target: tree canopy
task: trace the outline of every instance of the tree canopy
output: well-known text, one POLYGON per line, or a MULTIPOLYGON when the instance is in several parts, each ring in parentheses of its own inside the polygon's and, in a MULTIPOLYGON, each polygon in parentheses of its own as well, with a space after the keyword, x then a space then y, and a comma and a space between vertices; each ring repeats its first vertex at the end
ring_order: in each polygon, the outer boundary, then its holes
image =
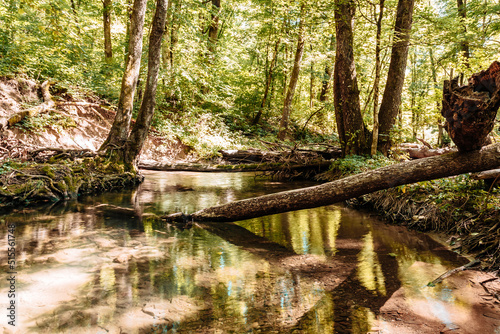
MULTIPOLYGON (((307 138, 339 140, 345 145, 352 142, 340 127, 335 110, 345 106, 346 100, 333 104, 333 71, 339 34, 335 29, 340 17, 335 15, 336 9, 344 5, 344 1, 295 1, 239 0, 186 1, 170 0, 168 4, 156 101, 158 110, 152 122, 158 131, 174 133, 185 142, 200 140, 186 134, 205 125, 219 135, 228 131, 276 138, 286 108, 288 113, 288 139, 307 138), (297 63, 297 52, 300 45, 302 54, 297 63), (291 95, 290 88, 295 74, 296 80, 291 95)), ((53 0, 19 1, 10 0, 0 2, 0 75, 24 73, 36 78, 49 78, 90 89, 111 100, 118 100, 131 32, 129 25, 133 2, 129 0, 95 2, 86 0, 53 0)), ((433 144, 443 144, 437 135, 443 120, 439 113, 443 81, 457 75, 464 79, 486 67, 497 58, 500 39, 500 4, 479 0, 462 1, 436 0, 415 3, 406 63, 403 68, 401 103, 393 99, 390 126, 381 128, 383 136, 389 134, 393 142, 432 138, 433 144)), ((409 0, 362 1, 352 2, 352 56, 359 93, 359 113, 366 131, 363 140, 368 139, 374 123, 374 110, 380 106, 386 87, 395 76, 388 76, 391 53, 402 37, 395 30, 398 6, 409 0), (378 56, 380 65, 378 69, 374 65, 378 56)), ((144 41, 137 90, 142 91, 146 80, 149 31, 156 5, 150 0, 147 4, 143 37, 144 41)), ((135 118, 140 104, 136 97, 133 114, 135 118)))

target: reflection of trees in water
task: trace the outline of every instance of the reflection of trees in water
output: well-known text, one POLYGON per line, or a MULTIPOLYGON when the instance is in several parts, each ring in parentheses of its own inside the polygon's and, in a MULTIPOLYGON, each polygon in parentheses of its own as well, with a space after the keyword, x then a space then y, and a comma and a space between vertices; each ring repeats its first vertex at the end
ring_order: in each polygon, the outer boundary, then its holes
MULTIPOLYGON (((94 247, 97 266, 93 270, 92 280, 83 287, 75 299, 64 303, 37 319, 40 328, 48 333, 85 328, 99 330, 126 323, 125 318, 131 317, 137 320, 133 331, 151 333, 159 325, 185 332, 241 329, 246 332, 258 327, 264 332, 273 330, 284 332, 299 328, 304 332, 315 333, 346 332, 361 333, 368 331, 370 321, 377 315, 381 307, 401 285, 400 279, 406 281, 412 279, 406 269, 417 260, 439 264, 442 260, 434 255, 436 246, 395 230, 373 227, 369 221, 338 207, 330 207, 254 219, 240 223, 254 233, 263 237, 260 244, 239 229, 233 236, 221 223, 215 235, 199 229, 183 231, 167 230, 166 234, 156 234, 151 221, 117 211, 95 208, 98 203, 109 202, 141 212, 154 211, 184 202, 197 209, 206 201, 219 201, 228 196, 242 196, 244 190, 254 187, 248 180, 240 179, 226 183, 218 191, 202 177, 187 185, 202 191, 171 192, 165 187, 180 182, 174 178, 159 184, 152 182, 149 190, 111 194, 86 198, 84 204, 76 203, 53 206, 45 210, 29 210, 4 217, 6 221, 17 222, 18 249, 25 261, 23 270, 49 270, 62 264, 42 262, 62 249, 94 247), (296 253, 324 255, 327 260, 359 265, 358 270, 344 274, 347 278, 327 294, 313 284, 317 278, 307 278, 308 273, 296 271, 291 274, 279 261, 296 253), (139 249, 141 254, 121 263, 112 262, 119 253, 130 254, 139 249), (146 207, 152 193, 160 192, 158 204, 146 207), (275 244, 264 245, 269 240, 289 248, 281 249, 275 244), (238 185, 230 195, 227 191, 234 182, 238 185), (164 320, 155 320, 153 316, 163 316, 164 320)), ((6 234, 3 223, 0 228, 1 248, 6 234)), ((0 252, 0 262, 5 263, 5 252, 0 252)), ((83 262, 87 259, 73 259, 83 262)))
MULTIPOLYGON (((38 223, 20 226, 19 234, 22 238, 22 249, 35 242, 37 246, 30 249, 32 259, 42 256, 46 259, 62 249, 95 247, 94 256, 101 257, 101 262, 94 270, 93 279, 77 293, 78 297, 68 302, 63 302, 56 308, 36 319, 40 331, 49 333, 82 328, 95 329, 119 325, 125 315, 135 311, 150 322, 143 320, 137 331, 151 332, 154 322, 187 330, 200 327, 229 329, 240 328, 247 331, 255 322, 271 328, 280 328, 296 321, 319 298, 312 291, 310 284, 301 283, 299 278, 276 273, 264 262, 213 235, 200 229, 194 229, 182 232, 175 231, 165 236, 156 234, 148 226, 131 230, 118 228, 119 222, 112 217, 88 210, 78 212, 70 211, 58 217, 48 216, 38 223), (187 313, 188 318, 156 320, 141 307, 149 301, 166 309, 170 304, 174 309, 179 296, 190 296, 189 303, 182 306, 191 305, 196 312, 187 313), (114 263, 112 257, 132 250, 138 242, 141 248, 159 248, 164 255, 160 257, 156 256, 131 258, 123 263, 114 263), (42 246, 50 241, 58 245, 50 250, 42 246), (162 243, 158 239, 172 239, 174 242, 162 243)), ((126 222, 121 221, 122 226, 137 227, 137 218, 131 218, 126 222)), ((41 270, 49 270, 60 263, 45 263, 41 270)))

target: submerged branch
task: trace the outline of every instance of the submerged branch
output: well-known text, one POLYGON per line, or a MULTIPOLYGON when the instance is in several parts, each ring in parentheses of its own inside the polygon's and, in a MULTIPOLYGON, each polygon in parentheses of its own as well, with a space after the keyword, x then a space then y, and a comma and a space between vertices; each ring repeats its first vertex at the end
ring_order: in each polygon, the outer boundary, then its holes
POLYGON ((463 271, 470 268, 475 266, 481 263, 481 261, 476 259, 467 264, 450 270, 440 276, 431 282, 426 285, 429 287, 434 287, 448 277, 458 272, 463 271))

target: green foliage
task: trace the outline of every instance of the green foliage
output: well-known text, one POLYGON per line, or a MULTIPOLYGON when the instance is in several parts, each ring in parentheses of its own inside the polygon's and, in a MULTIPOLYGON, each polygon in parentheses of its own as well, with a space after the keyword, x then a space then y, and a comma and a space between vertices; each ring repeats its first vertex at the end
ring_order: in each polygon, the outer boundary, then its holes
POLYGON ((471 179, 469 175, 465 174, 454 177, 421 182, 411 185, 406 185, 398 187, 398 191, 412 196, 414 200, 421 201, 425 200, 427 203, 437 205, 442 212, 451 211, 454 217, 462 219, 464 215, 472 217, 472 213, 474 213, 474 219, 479 219, 481 214, 487 212, 500 209, 500 203, 499 190, 494 188, 491 192, 485 186, 484 181, 471 179))
MULTIPOLYGON (((210 155, 207 145, 216 148, 218 144, 202 144, 206 139, 193 140, 195 134, 191 127, 199 121, 193 118, 211 113, 211 120, 198 120, 205 124, 221 124, 224 131, 249 134, 271 138, 277 134, 286 89, 293 64, 297 38, 300 8, 303 1, 235 0, 223 2, 219 14, 218 38, 212 53, 208 47, 208 30, 213 12, 210 0, 190 2, 171 0, 163 49, 163 60, 159 83, 157 101, 162 111, 155 121, 156 127, 168 129, 194 147, 199 147, 210 155), (251 127, 252 120, 261 108, 265 85, 271 69, 273 73, 260 124, 251 127), (271 64, 276 44, 278 50, 274 69, 271 64), (164 109, 180 115, 165 118, 164 109)), ((114 0, 111 11, 112 21, 113 59, 109 64, 104 61, 102 3, 93 1, 38 0, 30 1, 0 1, 0 75, 24 73, 39 80, 52 78, 60 82, 90 89, 111 100, 118 99, 125 57, 130 1, 114 0)), ((438 122, 442 122, 440 111, 442 82, 450 76, 451 68, 455 74, 464 73, 465 78, 487 67, 497 56, 500 26, 499 5, 490 1, 473 0, 466 2, 467 20, 459 19, 455 1, 416 2, 405 87, 402 95, 401 116, 394 131, 396 141, 411 141, 418 137, 435 144, 438 122), (468 41, 471 55, 467 62, 461 55, 460 48, 463 41, 468 41)), ((328 91, 329 102, 318 100, 323 83, 329 79, 325 72, 332 69, 335 53, 335 34, 333 20, 333 1, 306 2, 305 33, 306 44, 298 83, 292 106, 291 125, 293 139, 313 142, 335 139, 335 123, 331 87, 328 91), (315 114, 323 106, 324 111, 315 114)), ((363 0, 358 4, 354 34, 354 49, 362 112, 369 129, 373 123, 373 97, 376 5, 363 0)), ((383 64, 388 64, 392 42, 396 1, 385 1, 385 16, 382 23, 381 55, 383 64)), ((147 12, 141 75, 141 84, 145 82, 149 25, 155 5, 150 1, 147 12)), ((50 120, 39 119, 25 126, 32 130, 45 126, 50 120)), ((388 66, 382 66, 380 92, 384 91, 388 66)))
POLYGON ((390 165, 395 163, 395 161, 389 159, 380 154, 378 154, 372 157, 366 156, 352 155, 344 158, 335 160, 332 164, 330 168, 330 173, 332 173, 335 178, 340 178, 352 175, 357 174, 370 170, 390 165))
POLYGON ((24 131, 34 133, 39 133, 40 131, 50 127, 56 131, 60 132, 65 129, 77 127, 77 125, 73 118, 68 116, 53 112, 26 117, 19 123, 15 125, 24 131))
POLYGON ((12 171, 12 169, 16 169, 25 167, 29 164, 26 162, 20 162, 15 160, 7 159, 6 158, 0 165, 0 175, 1 175, 13 172, 12 171))
POLYGON ((163 135, 169 136, 172 140, 179 140, 186 146, 192 149, 202 158, 211 158, 218 155, 218 151, 222 149, 236 149, 242 147, 241 137, 236 133, 230 130, 221 117, 213 114, 210 111, 197 108, 190 108, 189 111, 183 112, 181 118, 172 120, 173 115, 166 111, 162 110, 161 116, 157 117, 153 125, 153 127, 163 135))

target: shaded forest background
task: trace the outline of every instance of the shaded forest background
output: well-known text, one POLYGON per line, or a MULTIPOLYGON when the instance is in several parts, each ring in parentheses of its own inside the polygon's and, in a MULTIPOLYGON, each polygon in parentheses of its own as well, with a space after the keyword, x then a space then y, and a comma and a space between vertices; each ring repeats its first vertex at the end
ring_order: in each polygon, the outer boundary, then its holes
MULTIPOLYGON (((335 9, 347 3, 355 13, 353 23, 353 54, 359 90, 360 111, 365 125, 371 130, 384 93, 393 45, 398 42, 394 32, 398 1, 317 1, 313 3, 302 1, 190 1, 170 0, 168 6, 157 98, 157 107, 153 127, 162 134, 181 141, 203 156, 211 157, 221 148, 238 148, 255 138, 273 141, 277 139, 313 141, 339 140, 333 100, 333 68, 336 57, 335 9), (286 125, 288 132, 279 131, 286 125), (298 79, 292 87, 294 75, 298 79)), ((132 1, 45 0, 29 1, 9 1, 0 2, 0 76, 25 74, 38 80, 54 79, 64 86, 91 90, 113 103, 118 99, 128 41, 132 1)), ((464 79, 485 68, 498 57, 500 37, 500 4, 485 0, 458 1, 437 0, 414 3, 413 20, 401 104, 391 136, 395 142, 417 141, 417 137, 439 147, 450 142, 441 130, 444 121, 440 114, 443 81, 457 75, 464 79)), ((139 107, 146 79, 148 43, 147 31, 144 38, 141 72, 136 94, 136 112, 139 107)), ((146 16, 145 30, 150 28, 155 5, 149 1, 146 16)))

